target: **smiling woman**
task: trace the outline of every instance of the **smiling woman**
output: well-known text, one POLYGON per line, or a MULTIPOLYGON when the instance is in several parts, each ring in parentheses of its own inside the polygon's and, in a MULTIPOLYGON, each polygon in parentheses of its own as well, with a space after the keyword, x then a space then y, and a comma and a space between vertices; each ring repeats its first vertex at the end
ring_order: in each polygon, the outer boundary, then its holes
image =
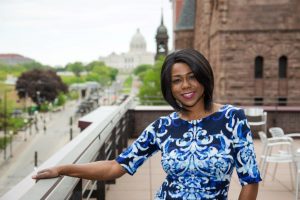
POLYGON ((55 177, 61 175, 73 176, 90 179, 109 180, 122 176, 126 173, 133 175, 146 160, 156 152, 161 151, 162 157, 162 166, 167 175, 164 181, 156 194, 155 199, 160 200, 182 200, 213 199, 224 200, 228 198, 228 191, 232 174, 235 167, 242 187, 239 200, 253 200, 257 198, 258 184, 261 180, 256 160, 251 131, 243 110, 231 105, 221 105, 213 102, 213 75, 211 67, 203 55, 192 49, 184 49, 172 53, 165 58, 161 73, 161 88, 164 97, 170 105, 174 107, 175 111, 166 116, 162 116, 150 124, 130 146, 114 160, 81 164, 58 166, 40 171, 33 178, 38 179, 55 177))

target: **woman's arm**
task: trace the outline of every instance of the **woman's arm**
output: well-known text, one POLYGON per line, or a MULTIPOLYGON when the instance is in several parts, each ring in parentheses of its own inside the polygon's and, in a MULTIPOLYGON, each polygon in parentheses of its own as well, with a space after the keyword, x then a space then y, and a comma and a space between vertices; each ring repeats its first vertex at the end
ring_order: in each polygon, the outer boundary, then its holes
POLYGON ((258 183, 252 183, 254 184, 250 184, 242 186, 242 188, 239 196, 239 200, 256 200, 257 195, 258 191, 258 183))
POLYGON ((32 176, 33 179, 42 179, 58 177, 58 176, 63 175, 82 178, 84 179, 95 180, 112 180, 116 178, 118 178, 125 174, 126 172, 119 163, 114 160, 110 160, 108 161, 100 161, 83 164, 73 164, 57 166, 39 171, 36 175, 32 176))

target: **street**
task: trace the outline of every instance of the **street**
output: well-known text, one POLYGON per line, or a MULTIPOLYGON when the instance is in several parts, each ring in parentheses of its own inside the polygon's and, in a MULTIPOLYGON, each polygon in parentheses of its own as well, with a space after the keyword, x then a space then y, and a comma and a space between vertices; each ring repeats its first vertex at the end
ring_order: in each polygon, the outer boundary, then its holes
MULTIPOLYGON (((78 103, 74 101, 68 102, 63 110, 49 114, 39 114, 38 133, 33 125, 31 136, 28 129, 26 133, 19 133, 15 138, 13 144, 12 158, 10 158, 10 147, 8 144, 7 153, 8 160, 3 160, 3 152, 0 153, 1 158, 0 161, 0 197, 17 183, 34 170, 34 155, 36 151, 38 156, 37 162, 38 166, 46 160, 59 149, 70 140, 70 117, 74 115, 78 103), (44 131, 44 122, 41 120, 44 116, 46 120, 46 131, 44 131)), ((73 120, 73 138, 81 132, 77 127, 77 121, 73 120)))

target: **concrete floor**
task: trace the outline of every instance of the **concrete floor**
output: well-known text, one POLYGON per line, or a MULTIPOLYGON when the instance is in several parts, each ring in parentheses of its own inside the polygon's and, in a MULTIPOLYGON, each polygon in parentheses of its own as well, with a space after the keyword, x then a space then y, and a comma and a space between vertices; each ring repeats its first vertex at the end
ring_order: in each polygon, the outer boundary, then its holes
MULTIPOLYGON (((158 153, 144 163, 142 167, 141 166, 133 177, 127 174, 117 180, 115 185, 110 185, 107 187, 106 200, 117 200, 121 199, 136 200, 152 200, 156 192, 165 178, 165 173, 162 169, 160 162, 160 153, 158 153)), ((271 174, 274 168, 274 164, 270 164, 267 173, 266 177, 263 183, 260 183, 258 197, 257 199, 262 200, 270 199, 275 200, 291 200, 295 198, 295 193, 293 189, 292 190, 293 185, 291 181, 289 166, 288 164, 282 164, 278 165, 276 176, 274 180, 272 180, 271 174)), ((237 200, 241 187, 238 180, 236 173, 234 171, 230 187, 228 199, 231 200, 237 200)), ((255 149, 258 162, 260 157, 262 146, 260 140, 254 140, 255 149)), ((296 142, 300 148, 300 142, 298 139, 296 142)))

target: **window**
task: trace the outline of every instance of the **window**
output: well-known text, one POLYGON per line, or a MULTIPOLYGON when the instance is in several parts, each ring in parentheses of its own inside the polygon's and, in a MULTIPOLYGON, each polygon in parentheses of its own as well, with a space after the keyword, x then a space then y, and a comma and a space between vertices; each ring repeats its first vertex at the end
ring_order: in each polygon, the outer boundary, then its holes
POLYGON ((261 97, 255 97, 254 100, 254 105, 263 105, 263 98, 261 97))
POLYGON ((263 57, 261 56, 257 56, 255 59, 255 78, 263 78, 263 57))
POLYGON ((285 56, 281 56, 279 59, 279 73, 278 71, 279 75, 279 78, 286 78, 287 76, 287 57, 285 56))
POLYGON ((287 104, 287 98, 285 97, 278 97, 278 101, 277 101, 279 106, 286 106, 287 104))

